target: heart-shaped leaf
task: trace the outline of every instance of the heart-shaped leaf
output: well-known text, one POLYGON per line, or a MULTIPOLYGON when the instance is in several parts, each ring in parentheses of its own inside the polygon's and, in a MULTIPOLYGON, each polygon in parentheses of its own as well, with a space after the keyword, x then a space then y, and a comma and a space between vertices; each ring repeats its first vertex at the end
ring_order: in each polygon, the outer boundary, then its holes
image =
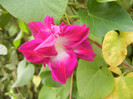
POLYGON ((115 31, 112 31, 108 32, 105 36, 102 47, 102 53, 107 64, 109 64, 111 66, 116 66, 120 65, 125 58, 127 54, 127 46, 133 42, 133 32, 122 32, 118 33, 115 31))
POLYGON ((106 96, 112 92, 114 85, 114 80, 113 76, 109 70, 107 68, 103 62, 102 62, 103 60, 100 55, 97 55, 94 60, 95 61, 90 61, 80 60, 79 63, 79 67, 77 69, 77 85, 79 93, 79 95, 85 99, 100 99, 106 96))
POLYGON ((108 31, 113 30, 129 31, 133 31, 133 22, 129 15, 128 14, 121 6, 114 2, 100 3, 96 2, 96 0, 88 0, 87 4, 88 10, 89 11, 85 10, 79 10, 79 12, 78 12, 80 19, 84 22, 82 23, 88 24, 86 25, 90 27, 90 33, 95 34, 97 36, 104 36, 108 31))

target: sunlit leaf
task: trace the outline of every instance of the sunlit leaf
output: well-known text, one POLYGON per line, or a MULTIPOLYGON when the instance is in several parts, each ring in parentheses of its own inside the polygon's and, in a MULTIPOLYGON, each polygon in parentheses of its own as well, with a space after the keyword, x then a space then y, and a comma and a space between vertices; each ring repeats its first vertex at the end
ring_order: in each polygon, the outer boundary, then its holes
POLYGON ((133 91, 133 72, 130 73, 125 76, 122 76, 115 78, 115 86, 113 91, 110 95, 103 99, 133 99, 133 93, 132 95, 133 91))
POLYGON ((9 12, 14 16, 27 23, 33 21, 42 21, 43 23, 43 19, 47 16, 45 15, 53 16, 55 20, 56 23, 60 21, 65 11, 67 5, 67 1, 69 0, 0 0, 0 4, 9 12))
POLYGON ((102 47, 102 51, 104 58, 108 65, 109 64, 111 66, 116 66, 120 65, 125 58, 127 54, 127 46, 133 42, 133 32, 120 32, 120 34, 115 31, 111 31, 109 32, 105 35, 105 36, 102 47))
POLYGON ((7 49, 5 45, 1 44, 0 45, 0 55, 6 55, 7 53, 7 49))

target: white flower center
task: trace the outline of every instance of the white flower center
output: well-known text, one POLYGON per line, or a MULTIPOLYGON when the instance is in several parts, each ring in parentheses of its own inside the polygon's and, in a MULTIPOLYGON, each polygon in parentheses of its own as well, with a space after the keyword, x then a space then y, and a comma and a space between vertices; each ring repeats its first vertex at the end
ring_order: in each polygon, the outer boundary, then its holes
POLYGON ((57 52, 59 53, 63 51, 65 51, 65 49, 63 45, 62 46, 62 41, 61 37, 58 37, 55 43, 55 47, 57 52))

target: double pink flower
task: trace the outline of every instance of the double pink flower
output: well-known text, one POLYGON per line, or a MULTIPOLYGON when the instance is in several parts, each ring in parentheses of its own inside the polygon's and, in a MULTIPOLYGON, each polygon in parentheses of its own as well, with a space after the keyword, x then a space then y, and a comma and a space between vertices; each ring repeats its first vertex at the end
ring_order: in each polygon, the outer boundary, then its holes
POLYGON ((30 28, 35 39, 25 43, 19 47, 19 51, 23 53, 27 60, 34 63, 44 64, 44 67, 46 63, 47 64, 51 71, 51 75, 53 79, 63 84, 67 83, 66 82, 66 79, 70 77, 72 74, 74 70, 74 68, 78 66, 78 62, 77 58, 86 59, 84 60, 92 61, 96 55, 93 51, 91 46, 87 39, 89 32, 89 27, 85 27, 85 25, 81 26, 82 25, 66 25, 62 23, 61 25, 55 25, 54 22, 53 18, 50 18, 48 15, 44 20, 44 24, 40 22, 32 22, 28 23, 28 25, 30 28))

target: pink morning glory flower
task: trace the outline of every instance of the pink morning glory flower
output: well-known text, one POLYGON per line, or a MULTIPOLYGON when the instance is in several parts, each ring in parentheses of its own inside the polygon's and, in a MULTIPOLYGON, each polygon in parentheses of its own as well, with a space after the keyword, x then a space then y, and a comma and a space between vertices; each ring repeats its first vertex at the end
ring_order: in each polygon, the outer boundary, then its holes
POLYGON ((28 23, 28 25, 31 30, 34 37, 34 39, 30 41, 23 44, 19 47, 19 51, 23 53, 27 60, 34 63, 43 64, 47 64, 51 71, 51 75, 53 79, 63 84, 65 84, 68 77, 69 78, 71 76, 76 66, 77 67, 78 66, 78 62, 77 58, 86 59, 84 60, 92 61, 96 55, 93 51, 91 46, 87 39, 89 32, 89 27, 85 27, 85 25, 66 25, 62 23, 61 25, 55 25, 54 23, 53 16, 52 18, 48 16, 44 19, 44 24, 38 21, 36 22, 32 22, 28 23))

